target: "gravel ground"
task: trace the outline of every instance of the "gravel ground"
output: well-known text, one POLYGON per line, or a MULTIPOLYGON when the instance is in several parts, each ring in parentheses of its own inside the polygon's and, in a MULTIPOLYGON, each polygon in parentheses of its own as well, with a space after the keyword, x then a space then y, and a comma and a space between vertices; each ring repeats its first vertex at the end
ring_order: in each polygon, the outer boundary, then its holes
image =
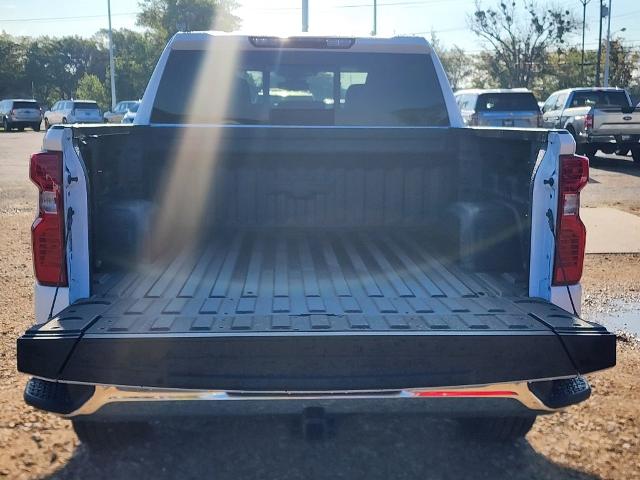
MULTIPOLYGON (((26 180, 26 153, 36 149, 41 136, 33 133, 0 135, 0 333, 0 478, 163 478, 388 478, 408 478, 611 479, 640 479, 640 344, 625 336, 619 340, 618 367, 589 377, 594 391, 590 400, 556 415, 540 418, 526 440, 511 446, 482 445, 463 438, 450 422, 411 416, 356 415, 339 419, 336 435, 327 441, 307 443, 291 430, 292 419, 285 417, 247 417, 221 418, 198 424, 185 423, 158 426, 154 442, 122 450, 117 455, 93 456, 78 442, 67 421, 31 409, 22 402, 22 390, 26 379, 15 371, 15 340, 32 321, 32 278, 28 231, 32 218, 34 193, 26 180)), ((618 306, 618 301, 640 302, 640 255, 591 255, 586 259, 584 283, 585 292, 584 315, 592 320, 618 306)), ((610 187, 615 187, 616 177, 606 174, 610 187)), ((628 181, 624 174, 619 175, 621 183, 628 181)))

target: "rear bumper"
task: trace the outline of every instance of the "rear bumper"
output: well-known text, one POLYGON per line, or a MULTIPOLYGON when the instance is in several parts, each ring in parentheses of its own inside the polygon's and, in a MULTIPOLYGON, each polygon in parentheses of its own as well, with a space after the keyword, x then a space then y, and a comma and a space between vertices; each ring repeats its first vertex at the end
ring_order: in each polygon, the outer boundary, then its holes
POLYGON ((357 413, 418 413, 455 416, 510 414, 517 415, 546 414, 586 400, 591 392, 589 384, 581 377, 533 383, 522 382, 471 387, 414 389, 375 391, 321 392, 231 392, 212 390, 172 390, 67 384, 31 379, 25 390, 25 401, 36 408, 56 413, 68 418, 90 416, 95 419, 130 419, 138 417, 155 418, 166 417, 259 414, 295 414, 312 407, 321 407, 334 414, 357 413))
POLYGON ((9 120, 9 124, 13 127, 30 127, 34 125, 40 125, 41 121, 41 119, 26 120, 22 119, 20 120, 9 120))
POLYGON ((640 141, 640 135, 636 134, 605 135, 593 134, 581 134, 576 140, 577 143, 582 144, 605 144, 628 145, 628 146, 637 145, 640 141))

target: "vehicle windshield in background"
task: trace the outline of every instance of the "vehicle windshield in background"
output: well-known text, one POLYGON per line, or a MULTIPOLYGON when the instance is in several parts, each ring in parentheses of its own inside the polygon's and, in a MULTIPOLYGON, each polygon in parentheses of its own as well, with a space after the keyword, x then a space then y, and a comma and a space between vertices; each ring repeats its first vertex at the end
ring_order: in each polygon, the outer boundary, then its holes
POLYGON ((419 54, 354 53, 305 51, 276 51, 244 52, 231 73, 231 86, 226 89, 216 89, 224 72, 202 68, 205 52, 193 50, 176 50, 171 53, 158 89, 151 117, 151 123, 204 123, 290 125, 446 126, 450 122, 431 56, 419 54), (203 85, 210 85, 205 98, 190 99, 196 81, 203 85))
POLYGON ((586 91, 582 92, 575 92, 571 101, 570 108, 587 106, 592 107, 629 107, 631 106, 625 92, 621 91, 586 91))
POLYGON ((86 102, 74 102, 74 109, 81 110, 98 110, 98 106, 96 103, 86 102))
POLYGON ((476 111, 485 111, 489 112, 496 111, 539 111, 538 104, 533 94, 528 92, 520 93, 489 93, 479 95, 476 106, 476 111))
POLYGON ((13 109, 35 109, 39 110, 39 106, 37 102, 23 101, 17 101, 13 102, 13 109))

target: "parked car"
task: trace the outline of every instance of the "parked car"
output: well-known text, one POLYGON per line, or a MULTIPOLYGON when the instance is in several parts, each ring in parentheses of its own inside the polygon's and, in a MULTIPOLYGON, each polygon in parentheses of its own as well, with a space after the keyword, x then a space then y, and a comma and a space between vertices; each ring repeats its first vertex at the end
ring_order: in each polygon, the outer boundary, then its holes
POLYGON ((130 108, 138 102, 136 101, 122 101, 117 103, 113 111, 108 111, 103 114, 103 118, 105 123, 121 123, 124 116, 130 108))
POLYGON ((126 123, 130 124, 134 122, 140 103, 138 100, 137 102, 135 102, 130 106, 125 114, 122 119, 122 123, 126 123))
POLYGON ((11 131, 14 127, 22 132, 26 127, 30 127, 35 131, 40 131, 41 118, 38 103, 32 99, 5 99, 0 102, 0 120, 5 132, 11 131))
POLYGON ((44 116, 45 128, 49 128, 51 125, 60 124, 86 123, 102 123, 102 119, 99 108, 96 102, 91 100, 62 100, 55 103, 51 109, 46 112, 44 116))
POLYGON ((591 389, 583 375, 615 365, 616 338, 596 322, 580 320, 581 286, 586 231, 579 215, 579 196, 588 179, 588 159, 574 154, 575 143, 566 130, 464 129, 446 74, 424 38, 263 37, 196 32, 175 34, 163 52, 137 112, 136 125, 117 129, 107 125, 69 125, 47 131, 43 151, 32 156, 30 174, 40 193, 40 209, 32 234, 35 279, 35 323, 17 342, 18 369, 31 376, 24 394, 29 405, 70 418, 80 439, 93 450, 122 444, 145 422, 166 415, 209 415, 223 412, 312 412, 318 429, 322 412, 393 411, 455 417, 469 432, 500 441, 525 436, 537 417, 588 399, 591 389), (234 79, 223 88, 198 88, 222 78, 234 79), (200 67, 218 57, 219 68, 200 67), (270 98, 270 88, 278 88, 277 100, 270 98))
POLYGON ((623 154, 631 150, 634 161, 640 164, 640 109, 634 107, 627 92, 619 88, 574 88, 555 92, 549 96, 543 109, 543 125, 548 128, 565 128, 571 133, 577 143, 577 151, 591 157, 599 150, 609 154, 617 152, 623 154))
POLYGON ((487 126, 510 127, 533 128, 541 126, 541 116, 537 101, 533 93, 526 89, 473 89, 469 90, 460 90, 455 93, 455 98, 465 124, 473 126, 487 126))

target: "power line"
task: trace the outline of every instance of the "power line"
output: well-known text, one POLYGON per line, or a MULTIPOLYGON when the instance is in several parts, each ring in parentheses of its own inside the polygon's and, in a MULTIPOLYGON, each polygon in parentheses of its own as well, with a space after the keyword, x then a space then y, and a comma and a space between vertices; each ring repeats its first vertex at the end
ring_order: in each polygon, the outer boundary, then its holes
MULTIPOLYGON (((426 6, 443 3, 462 2, 471 2, 476 0, 424 0, 422 1, 404 1, 381 3, 377 3, 377 7, 394 6, 426 6)), ((373 3, 365 3, 361 4, 345 4, 317 9, 321 11, 329 11, 337 9, 350 8, 373 8, 373 3)), ((251 11, 271 12, 282 11, 297 11, 301 10, 301 7, 260 7, 256 8, 252 8, 251 11)))

